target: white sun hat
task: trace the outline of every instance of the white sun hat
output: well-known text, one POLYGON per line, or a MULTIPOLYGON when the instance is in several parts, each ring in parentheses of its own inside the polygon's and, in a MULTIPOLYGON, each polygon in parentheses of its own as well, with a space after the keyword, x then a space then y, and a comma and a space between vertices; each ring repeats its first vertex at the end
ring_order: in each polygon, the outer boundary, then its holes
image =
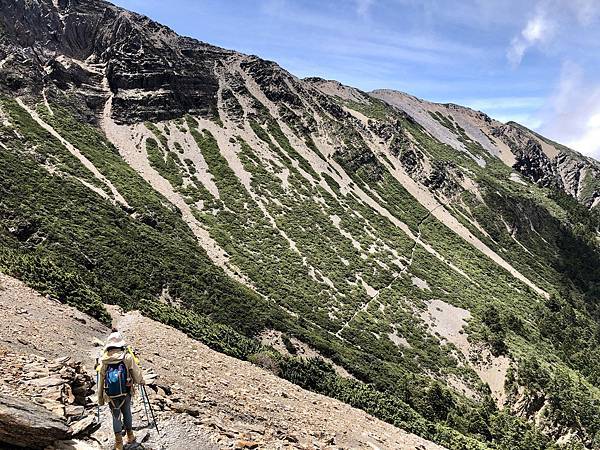
POLYGON ((105 350, 111 348, 122 348, 126 347, 126 344, 120 332, 114 332, 110 334, 108 338, 105 346, 105 350))

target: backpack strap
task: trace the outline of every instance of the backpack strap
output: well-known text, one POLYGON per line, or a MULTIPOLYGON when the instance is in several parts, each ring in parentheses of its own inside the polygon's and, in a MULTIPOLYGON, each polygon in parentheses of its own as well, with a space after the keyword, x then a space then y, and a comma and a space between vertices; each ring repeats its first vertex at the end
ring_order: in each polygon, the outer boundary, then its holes
POLYGON ((122 399, 118 406, 113 402, 114 398, 109 398, 109 402, 111 405, 111 412, 114 410, 120 410, 126 399, 126 394, 120 397, 122 397, 122 399))
POLYGON ((101 372, 102 365, 102 361, 107 355, 107 351, 104 351, 101 358, 96 358, 96 362, 95 371, 99 373, 101 372))
POLYGON ((135 363, 139 365, 139 360, 133 351, 131 347, 132 346, 127 346, 127 350, 129 354, 133 357, 135 363))

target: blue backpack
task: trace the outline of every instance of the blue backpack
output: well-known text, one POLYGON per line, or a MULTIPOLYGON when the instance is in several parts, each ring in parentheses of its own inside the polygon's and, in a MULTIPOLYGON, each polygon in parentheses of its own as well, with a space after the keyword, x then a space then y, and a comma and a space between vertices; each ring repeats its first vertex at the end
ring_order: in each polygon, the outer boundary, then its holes
POLYGON ((107 368, 105 376, 104 389, 109 398, 120 397, 130 393, 130 386, 127 369, 123 361, 109 365, 107 368))

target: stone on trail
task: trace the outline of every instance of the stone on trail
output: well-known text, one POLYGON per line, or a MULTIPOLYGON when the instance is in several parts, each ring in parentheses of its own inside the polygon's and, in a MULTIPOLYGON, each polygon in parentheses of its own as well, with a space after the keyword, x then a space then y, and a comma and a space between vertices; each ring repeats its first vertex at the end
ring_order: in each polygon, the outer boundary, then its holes
POLYGON ((91 415, 72 424, 69 429, 69 435, 73 436, 77 436, 83 433, 85 433, 93 427, 95 423, 95 415, 91 415))

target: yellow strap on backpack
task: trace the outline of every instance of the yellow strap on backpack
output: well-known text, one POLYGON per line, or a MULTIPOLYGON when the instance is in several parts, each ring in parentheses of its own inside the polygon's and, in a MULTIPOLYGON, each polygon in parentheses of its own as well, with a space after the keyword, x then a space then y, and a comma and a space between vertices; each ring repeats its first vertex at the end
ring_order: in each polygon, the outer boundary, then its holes
POLYGON ((135 363, 138 365, 140 364, 139 360, 132 350, 131 346, 128 346, 127 349, 127 351, 131 354, 133 358, 135 363))

